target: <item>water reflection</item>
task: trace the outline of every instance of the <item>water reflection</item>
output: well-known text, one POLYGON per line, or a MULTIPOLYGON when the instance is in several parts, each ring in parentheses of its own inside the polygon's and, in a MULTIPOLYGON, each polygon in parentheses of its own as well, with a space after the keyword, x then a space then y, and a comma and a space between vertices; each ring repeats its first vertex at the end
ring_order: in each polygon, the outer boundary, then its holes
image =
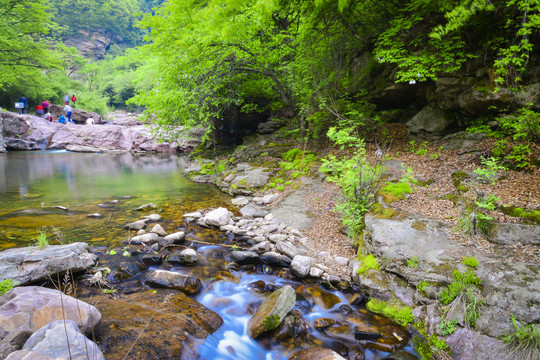
POLYGON ((229 198, 214 187, 194 184, 181 174, 187 162, 185 158, 172 154, 142 154, 120 153, 115 154, 75 153, 64 151, 39 151, 35 152, 12 152, 0 155, 0 248, 28 245, 29 238, 33 237, 40 227, 53 225, 66 234, 69 241, 86 241, 106 245, 125 240, 126 236, 121 229, 125 222, 138 219, 142 213, 135 211, 138 206, 152 202, 163 217, 169 220, 170 231, 181 225, 181 215, 194 209, 216 206, 229 205, 229 198), (98 212, 104 216, 99 219, 89 219, 85 215, 98 212), (64 206, 71 210, 66 212, 54 210, 52 206, 64 206), (114 199, 120 200, 116 205, 109 202, 114 199))

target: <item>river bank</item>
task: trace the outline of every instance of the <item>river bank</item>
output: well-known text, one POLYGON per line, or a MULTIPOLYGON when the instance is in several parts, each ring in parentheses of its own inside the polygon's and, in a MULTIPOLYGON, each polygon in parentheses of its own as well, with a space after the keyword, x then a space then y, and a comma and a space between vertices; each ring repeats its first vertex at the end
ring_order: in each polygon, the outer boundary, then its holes
MULTIPOLYGON (((454 135, 438 142, 411 145, 402 124, 390 128, 393 140, 391 148, 386 149, 384 187, 388 181, 400 182, 409 166, 416 182, 411 184, 412 192, 393 196, 378 192, 378 209, 367 216, 362 236, 349 240, 344 234, 340 216, 334 210, 340 195, 335 184, 324 182, 314 169, 317 165, 304 164, 307 176, 295 176, 299 171, 284 171, 288 167, 285 154, 296 147, 293 143, 273 135, 257 137, 246 143, 234 153, 213 161, 205 161, 188 169, 187 173, 194 181, 213 183, 228 194, 245 196, 251 193, 255 203, 269 194, 276 194, 269 206, 270 213, 289 224, 304 224, 302 230, 308 239, 305 245, 313 259, 321 258, 324 265, 343 279, 353 278, 372 298, 388 302, 396 300, 412 309, 416 326, 408 329, 427 340, 428 348, 418 345, 417 350, 424 356, 441 356, 446 350, 455 359, 515 359, 517 355, 499 339, 516 331, 512 322, 513 316, 525 325, 539 323, 540 285, 537 280, 540 269, 540 226, 526 217, 510 216, 502 211, 507 208, 521 208, 532 217, 540 208, 539 197, 540 173, 536 167, 526 173, 500 169, 496 183, 484 182, 473 171, 481 166, 481 156, 493 149, 493 142, 477 134, 454 135), (471 235, 459 230, 457 226, 468 203, 485 193, 494 194, 500 198, 500 207, 489 212, 495 223, 488 236, 478 233, 471 235), (473 274, 478 278, 477 285, 467 284, 464 288, 474 294, 474 300, 478 305, 472 322, 467 311, 448 314, 449 308, 468 305, 461 299, 444 304, 441 299, 443 292, 456 283, 456 271, 460 274, 473 274), (365 260, 368 254, 375 255, 377 265, 365 270, 365 260), (466 259, 474 259, 475 267, 465 265, 466 259), (443 338, 447 344, 436 342, 443 338)), ((375 146, 368 145, 368 158, 376 162, 375 146)), ((319 149, 312 149, 317 156, 324 155, 319 149)), ((533 148, 533 158, 539 149, 533 148)))

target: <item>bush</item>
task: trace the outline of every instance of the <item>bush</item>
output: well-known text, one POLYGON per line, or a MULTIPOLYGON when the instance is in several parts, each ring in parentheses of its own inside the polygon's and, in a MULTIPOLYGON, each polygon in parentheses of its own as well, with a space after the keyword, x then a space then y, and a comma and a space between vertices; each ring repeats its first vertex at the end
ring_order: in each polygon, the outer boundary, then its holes
POLYGON ((360 146, 352 157, 338 159, 337 157, 331 155, 324 159, 320 171, 327 175, 327 180, 334 182, 340 187, 342 196, 336 207, 343 217, 343 223, 349 227, 353 234, 359 234, 363 228, 363 219, 365 214, 373 206, 378 184, 383 169, 379 164, 371 165, 366 158, 366 151, 362 141, 360 146))

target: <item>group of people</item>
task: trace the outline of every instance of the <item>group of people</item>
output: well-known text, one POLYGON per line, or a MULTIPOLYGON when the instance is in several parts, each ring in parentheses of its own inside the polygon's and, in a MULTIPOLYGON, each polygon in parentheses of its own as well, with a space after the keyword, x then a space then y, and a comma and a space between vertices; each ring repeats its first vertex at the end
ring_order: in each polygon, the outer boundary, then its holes
MULTIPOLYGON (((65 116, 61 115, 58 120, 62 124, 75 122, 71 118, 73 110, 70 101, 74 105, 77 100, 74 94, 70 97, 67 92, 64 97, 64 106, 63 111, 65 112, 65 116)), ((53 121, 53 117, 49 111, 50 104, 48 100, 44 100, 41 104, 36 105, 36 116, 42 117, 51 122, 53 121)), ((22 114, 26 114, 28 109, 28 101, 24 95, 18 100, 22 107, 20 109, 22 114)))

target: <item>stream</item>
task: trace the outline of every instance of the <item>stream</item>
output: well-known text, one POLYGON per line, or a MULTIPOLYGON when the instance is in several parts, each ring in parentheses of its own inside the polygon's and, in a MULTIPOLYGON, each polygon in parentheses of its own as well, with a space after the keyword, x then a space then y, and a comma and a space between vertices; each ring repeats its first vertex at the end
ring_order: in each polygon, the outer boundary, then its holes
MULTIPOLYGON (((139 280, 146 269, 127 270, 128 276, 120 278, 118 269, 131 269, 141 265, 138 255, 146 250, 127 246, 128 230, 123 229, 124 224, 138 220, 143 214, 135 208, 148 203, 156 204, 155 212, 162 216, 160 223, 168 233, 186 231, 186 246, 196 250, 200 258, 197 266, 185 267, 167 262, 151 265, 147 269, 165 269, 200 278, 202 291, 191 298, 221 316, 224 325, 205 339, 191 338, 192 359, 243 359, 256 360, 287 359, 298 350, 319 346, 332 349, 347 359, 383 359, 393 351, 402 349, 412 353, 406 329, 382 317, 367 311, 363 304, 352 302, 353 291, 340 292, 330 286, 321 285, 313 280, 299 281, 283 270, 266 266, 241 266, 230 261, 231 245, 248 246, 223 233, 183 222, 182 215, 195 210, 221 206, 231 208, 230 197, 212 186, 192 183, 181 174, 188 162, 175 154, 144 155, 130 154, 87 154, 62 151, 0 153, 0 250, 31 245, 41 231, 47 230, 51 241, 87 242, 100 257, 99 266, 111 268, 115 277, 110 278, 113 293, 104 293, 102 289, 79 282, 79 298, 90 303, 106 302, 127 294, 147 294, 148 290, 139 280), (264 336, 253 341, 247 334, 247 322, 270 292, 284 285, 290 285, 296 290, 297 300, 293 312, 300 321, 295 327, 299 336, 264 336), (101 218, 88 218, 91 213, 101 213, 101 218), (378 338, 370 338, 370 333, 379 333, 378 338), (358 332, 369 334, 358 339, 358 332)), ((165 341, 158 336, 145 345, 148 353, 127 358, 153 359, 180 358, 175 352, 164 349, 172 339, 165 341)), ((100 345, 107 359, 122 358, 120 352, 128 352, 133 338, 106 339, 100 345)), ((121 319, 107 325, 111 329, 124 327, 121 319)), ((149 293, 157 297, 167 290, 158 288, 149 293)), ((113 311, 129 311, 120 308, 113 311)))

